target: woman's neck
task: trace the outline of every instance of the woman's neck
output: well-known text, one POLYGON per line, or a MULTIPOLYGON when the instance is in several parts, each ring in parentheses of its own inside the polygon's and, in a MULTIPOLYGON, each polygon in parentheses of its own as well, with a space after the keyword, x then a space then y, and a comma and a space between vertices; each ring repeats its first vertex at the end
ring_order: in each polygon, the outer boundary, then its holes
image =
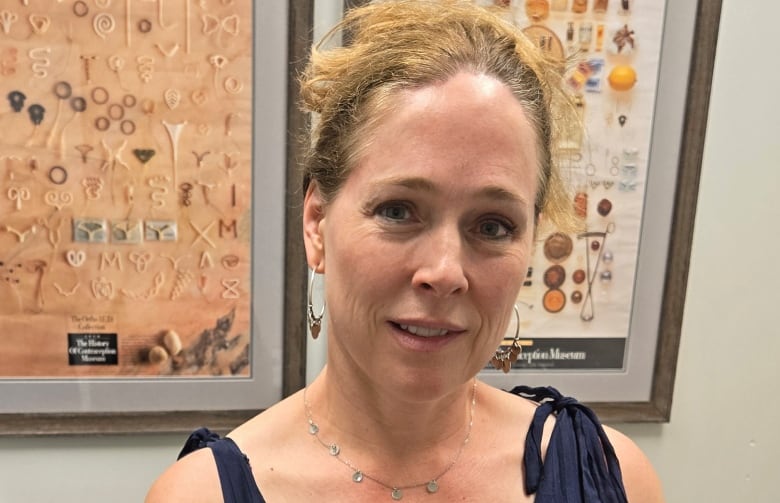
POLYGON ((306 399, 308 405, 306 413, 319 427, 318 437, 324 442, 338 444, 344 455, 367 472, 374 466, 390 471, 392 466, 412 467, 412 473, 419 473, 420 465, 430 465, 435 471, 435 466, 452 459, 465 443, 476 408, 476 382, 465 383, 446 395, 424 399, 401 393, 353 376, 347 376, 326 367, 308 389, 306 399))

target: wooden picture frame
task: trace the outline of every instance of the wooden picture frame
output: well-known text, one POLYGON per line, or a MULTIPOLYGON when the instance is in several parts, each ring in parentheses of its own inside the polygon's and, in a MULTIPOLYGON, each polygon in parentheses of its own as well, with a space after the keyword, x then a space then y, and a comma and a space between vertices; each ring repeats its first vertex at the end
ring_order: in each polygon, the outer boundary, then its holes
MULTIPOLYGON (((252 84, 251 88, 252 112, 241 114, 242 126, 249 124, 252 147, 252 217, 251 221, 252 245, 251 287, 244 288, 251 296, 250 374, 225 378, 208 376, 163 378, 122 376, 102 379, 36 376, 0 377, 0 395, 4 404, 0 411, 0 435, 29 435, 160 432, 186 432, 207 424, 217 431, 229 430, 302 385, 305 357, 303 350, 305 327, 298 309, 303 289, 295 281, 295 272, 285 275, 285 270, 300 270, 293 237, 286 239, 285 217, 289 180, 285 180, 288 141, 294 138, 283 125, 288 119, 289 110, 281 98, 296 81, 287 75, 294 75, 310 42, 313 6, 311 2, 283 3, 275 2, 259 4, 245 1, 252 11, 252 84), (291 300, 283 295, 284 291, 293 292, 291 300)), ((246 26, 246 20, 228 17, 227 4, 202 12, 207 6, 189 0, 169 7, 145 18, 142 31, 160 24, 159 28, 178 26, 183 36, 186 25, 188 41, 191 35, 217 37, 220 29, 232 36, 246 26)), ((103 4, 109 9, 110 3, 89 4, 78 2, 73 6, 73 16, 90 19, 103 4)), ((96 34, 119 36, 126 24, 104 21, 106 25, 94 22, 96 34)), ((127 20, 127 39, 140 36, 134 24, 127 20)), ((231 47, 225 40, 217 40, 227 56, 231 47)), ((175 55, 170 45, 162 44, 160 51, 175 55)), ((238 93, 236 79, 224 83, 238 93)), ((102 14, 120 15, 109 10, 102 14)), ((295 113, 288 120, 295 122, 295 113)))
POLYGON ((661 213, 662 218, 644 218, 640 236, 644 258, 639 261, 630 316, 630 328, 626 338, 629 345, 622 368, 573 370, 511 370, 507 376, 491 370, 481 373, 487 382, 508 389, 512 384, 551 385, 588 403, 604 422, 667 422, 670 417, 684 306, 694 218, 721 6, 721 2, 690 2, 666 3, 650 147, 650 168, 656 175, 663 170, 673 174, 657 178, 652 195, 649 180, 646 207, 652 205, 653 213, 661 213), (639 371, 631 366, 639 359, 636 355, 638 346, 645 353, 639 371), (629 354, 633 343, 634 355, 629 354))
POLYGON ((688 276, 693 231, 707 122, 710 95, 722 1, 697 0, 684 105, 682 132, 678 152, 678 164, 671 230, 668 245, 668 256, 663 291, 651 391, 649 400, 632 402, 602 402, 590 404, 603 420, 611 422, 668 422, 670 418, 688 276))

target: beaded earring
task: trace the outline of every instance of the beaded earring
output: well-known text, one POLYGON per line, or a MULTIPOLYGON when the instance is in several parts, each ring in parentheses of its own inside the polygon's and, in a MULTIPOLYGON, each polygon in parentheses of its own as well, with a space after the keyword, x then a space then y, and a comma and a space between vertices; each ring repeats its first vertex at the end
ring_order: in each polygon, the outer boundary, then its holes
POLYGON ((325 308, 325 303, 323 300, 323 305, 318 315, 314 311, 312 296, 313 297, 314 282, 317 275, 316 273, 312 272, 310 278, 310 282, 308 292, 307 319, 308 319, 309 326, 313 339, 317 339, 321 330, 322 320, 324 316, 325 308))
POLYGON ((508 373, 512 366, 517 360, 522 351, 522 347, 519 342, 520 338, 520 314, 518 306, 514 305, 514 311, 517 323, 515 335, 511 346, 507 349, 498 348, 491 360, 493 367, 506 373, 508 373))

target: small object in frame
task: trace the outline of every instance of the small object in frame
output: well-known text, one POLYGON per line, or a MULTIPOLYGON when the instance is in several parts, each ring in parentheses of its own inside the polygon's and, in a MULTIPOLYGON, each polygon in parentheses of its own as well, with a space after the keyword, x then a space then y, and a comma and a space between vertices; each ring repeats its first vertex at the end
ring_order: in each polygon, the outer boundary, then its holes
POLYGON ((579 28, 579 41, 581 50, 586 52, 590 50, 591 45, 593 37, 593 27, 592 23, 588 22, 582 22, 579 28))
POLYGON ((607 79, 610 87, 616 91, 627 91, 633 88, 637 81, 637 74, 634 68, 629 65, 616 65, 611 71, 607 79))
POLYGON ((72 223, 73 241, 83 243, 106 243, 108 240, 108 234, 107 223, 104 219, 82 218, 78 219, 74 218, 72 223))
POLYGON ((597 208, 599 215, 606 217, 611 211, 613 206, 611 200, 604 198, 598 203, 597 208))
POLYGON ((555 232, 549 236, 545 241, 543 249, 545 257, 553 263, 559 263, 567 259, 571 255, 573 248, 573 241, 567 234, 560 232, 555 232))
POLYGON ((550 289, 544 294, 542 302, 544 309, 553 314, 560 312, 565 307, 566 301, 566 296, 560 289, 550 289))
POLYGON ((550 5, 548 0, 525 0, 525 13, 532 22, 539 22, 548 18, 549 16, 550 5))
POLYGON ((145 222, 145 241, 177 241, 177 225, 176 221, 156 220, 149 220, 145 222))
POLYGON ((616 55, 631 55, 636 47, 635 31, 629 28, 627 24, 624 24, 613 31, 611 40, 607 48, 610 53, 616 55))
POLYGON ((586 218, 587 214, 588 194, 585 192, 577 192, 574 198, 574 207, 575 213, 578 217, 582 218, 586 218))
POLYGON ((604 32, 605 28, 604 24, 599 23, 596 29, 596 46, 595 50, 598 52, 602 51, 603 47, 604 39, 604 32))
POLYGON ((554 31, 540 24, 533 24, 523 29, 523 32, 532 42, 550 57, 564 61, 565 53, 563 44, 554 31))
POLYGON ((556 289, 560 287, 565 281, 566 275, 565 269, 561 265, 557 264, 548 268, 545 272, 543 276, 544 284, 552 289, 556 289))
POLYGON ((550 6, 551 10, 556 11, 563 11, 567 10, 568 6, 568 0, 551 0, 551 4, 550 6))
POLYGON ((573 0, 572 8, 572 12, 580 14, 586 12, 588 7, 588 0, 573 0))

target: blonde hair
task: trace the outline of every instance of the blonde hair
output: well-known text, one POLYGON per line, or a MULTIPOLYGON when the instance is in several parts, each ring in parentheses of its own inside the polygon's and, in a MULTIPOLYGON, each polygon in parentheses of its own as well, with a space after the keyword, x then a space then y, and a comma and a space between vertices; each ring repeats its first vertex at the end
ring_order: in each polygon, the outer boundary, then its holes
POLYGON ((302 109, 316 114, 311 131, 310 149, 304 164, 304 190, 314 180, 326 202, 333 198, 358 160, 371 130, 382 117, 391 110, 393 94, 400 90, 418 88, 445 81, 461 71, 487 74, 507 85, 521 104, 537 137, 539 183, 535 204, 537 217, 542 214, 558 227, 571 228, 573 220, 572 203, 553 161, 559 136, 567 120, 577 120, 564 86, 562 61, 546 58, 519 29, 490 10, 460 0, 389 0, 371 4, 348 11, 344 18, 312 51, 310 60, 300 79, 302 109), (341 47, 323 49, 324 45, 340 32, 347 42, 341 47))

